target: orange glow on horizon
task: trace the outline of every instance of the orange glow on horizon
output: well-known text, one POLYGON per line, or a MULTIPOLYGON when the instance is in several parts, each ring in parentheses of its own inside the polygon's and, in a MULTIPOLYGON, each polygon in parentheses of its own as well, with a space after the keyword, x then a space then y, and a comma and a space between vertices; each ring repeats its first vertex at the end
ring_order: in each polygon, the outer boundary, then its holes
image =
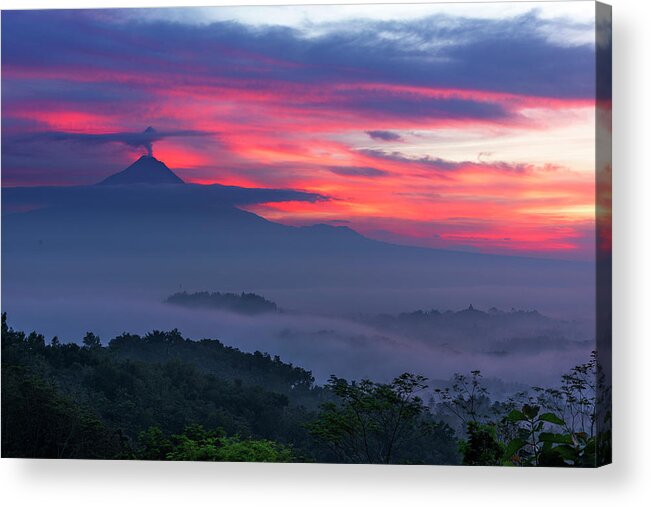
MULTIPOLYGON (((595 127, 586 118, 595 107, 594 100, 553 98, 468 89, 415 86, 371 82, 329 83, 295 83, 219 77, 199 79, 190 72, 180 77, 163 70, 146 74, 85 68, 81 69, 3 67, 4 79, 58 79, 87 84, 117 83, 123 86, 142 86, 156 106, 134 104, 130 117, 142 118, 142 125, 125 120, 125 113, 105 104, 92 111, 47 102, 3 109, 3 118, 36 122, 38 132, 47 130, 77 133, 106 133, 141 130, 151 124, 158 130, 197 130, 203 136, 191 138, 164 138, 154 143, 154 154, 188 183, 302 190, 327 197, 317 202, 294 201, 259 204, 245 208, 271 220, 288 224, 345 223, 362 234, 440 248, 470 247, 489 252, 590 255, 587 236, 594 233, 595 185, 592 160, 582 152, 561 159, 554 151, 556 139, 567 132, 555 130, 575 123, 577 137, 592 135, 595 127), (436 101, 457 100, 503 108, 504 116, 425 114, 406 114, 381 107, 366 109, 357 102, 368 94, 404 103, 436 107, 436 101), (389 139, 371 137, 372 130, 394 133, 389 139), (543 141, 529 149, 527 134, 543 141), (492 156, 492 140, 500 141, 501 151, 492 156), (451 151, 454 157, 439 155, 443 147, 451 151)), ((599 238, 602 244, 609 244, 610 238, 599 238)))

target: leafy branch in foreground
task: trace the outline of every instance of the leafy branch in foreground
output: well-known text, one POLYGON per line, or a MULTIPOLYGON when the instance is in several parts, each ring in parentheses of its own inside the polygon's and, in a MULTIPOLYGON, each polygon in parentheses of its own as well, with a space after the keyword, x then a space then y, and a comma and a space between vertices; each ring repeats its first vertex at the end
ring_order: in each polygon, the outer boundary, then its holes
MULTIPOLYGON (((480 384, 481 373, 473 370, 470 378, 458 374, 454 376, 452 388, 434 390, 441 401, 440 406, 454 415, 462 422, 465 439, 459 440, 464 464, 471 465, 544 466, 571 466, 590 467, 610 461, 610 430, 595 432, 600 404, 609 407, 610 390, 604 383, 595 352, 589 361, 574 367, 569 373, 562 376, 559 388, 533 388, 534 394, 520 393, 503 403, 494 402, 490 411, 486 409, 487 403, 478 409, 482 401, 489 401, 488 392, 480 384)), ((608 424, 610 415, 609 411, 604 417, 608 424)))

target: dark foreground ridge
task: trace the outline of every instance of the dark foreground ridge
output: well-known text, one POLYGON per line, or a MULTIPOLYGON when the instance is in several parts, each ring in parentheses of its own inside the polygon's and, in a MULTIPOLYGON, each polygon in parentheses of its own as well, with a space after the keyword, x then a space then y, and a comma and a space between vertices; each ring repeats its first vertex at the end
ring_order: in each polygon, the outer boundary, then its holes
POLYGON ((355 383, 332 375, 326 387, 316 386, 311 373, 263 353, 245 353, 214 340, 193 341, 183 338, 177 330, 167 332, 155 331, 143 336, 124 333, 103 346, 99 337, 87 332, 81 345, 60 342, 55 336, 48 345, 38 332, 27 334, 8 328, 5 313, 2 317, 2 457, 224 461, 242 461, 439 464, 593 467, 610 461, 610 431, 607 425, 597 434, 596 417, 611 417, 596 411, 596 397, 610 394, 599 386, 596 356, 563 376, 560 389, 541 389, 504 402, 493 402, 482 385, 480 371, 455 376, 449 388, 431 390, 426 377, 406 372, 386 384, 364 379, 355 383), (423 401, 428 398, 438 398, 439 403, 423 401))

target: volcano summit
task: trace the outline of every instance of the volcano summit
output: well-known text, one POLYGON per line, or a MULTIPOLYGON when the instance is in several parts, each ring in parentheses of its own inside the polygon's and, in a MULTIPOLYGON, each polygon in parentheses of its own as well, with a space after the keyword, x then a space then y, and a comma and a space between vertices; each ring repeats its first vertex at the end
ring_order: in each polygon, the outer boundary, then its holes
POLYGON ((122 171, 110 176, 98 183, 100 185, 119 185, 142 184, 185 184, 185 182, 163 163, 152 156, 142 155, 138 160, 122 171))

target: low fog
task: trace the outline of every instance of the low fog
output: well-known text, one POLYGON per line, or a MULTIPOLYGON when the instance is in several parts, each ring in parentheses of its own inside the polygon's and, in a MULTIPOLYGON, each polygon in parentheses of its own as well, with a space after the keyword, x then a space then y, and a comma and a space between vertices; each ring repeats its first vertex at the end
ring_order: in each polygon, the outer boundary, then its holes
POLYGON ((589 327, 586 323, 550 320, 547 327, 532 327, 528 332, 520 326, 503 326, 504 340, 488 339, 482 331, 475 335, 460 327, 456 332, 456 340, 451 343, 450 328, 442 338, 433 328, 431 335, 402 326, 385 327, 373 324, 378 315, 325 316, 288 310, 282 312, 250 316, 208 309, 185 308, 163 303, 164 295, 157 299, 146 295, 67 293, 45 291, 38 295, 19 294, 3 301, 3 311, 8 312, 9 324, 16 329, 41 332, 49 339, 57 335, 62 342, 81 342, 85 333, 91 331, 100 336, 104 343, 124 332, 144 334, 155 329, 164 330, 179 329, 186 338, 196 339, 211 338, 249 352, 260 350, 312 371, 318 383, 324 383, 332 373, 350 379, 369 378, 386 381, 405 371, 423 374, 433 380, 447 380, 455 373, 479 368, 485 376, 522 384, 554 384, 561 374, 577 363, 585 361, 595 344, 587 338, 589 327))
POLYGON ((177 328, 190 339, 214 338, 245 351, 260 350, 311 370, 320 383, 331 375, 386 380, 405 371, 423 374, 432 379, 448 379, 453 373, 481 369, 485 375, 522 383, 549 383, 576 363, 585 361, 594 345, 594 263, 476 254, 395 245, 367 239, 347 227, 320 225, 292 227, 271 222, 237 207, 257 202, 323 199, 317 195, 290 191, 190 185, 111 186, 20 189, 3 189, 2 244, 2 307, 14 328, 58 337, 62 341, 80 342, 87 330, 96 333, 106 342, 122 332, 139 333, 177 328), (461 321, 444 329, 438 321, 422 326, 406 320, 392 322, 378 318, 378 314, 394 315, 419 310, 462 310, 472 304, 478 309, 537 310, 555 321, 536 321, 520 327, 511 320, 491 320, 492 332, 461 321), (254 292, 276 303, 284 313, 248 317, 229 313, 175 307, 162 302, 172 293, 182 291, 254 292))

